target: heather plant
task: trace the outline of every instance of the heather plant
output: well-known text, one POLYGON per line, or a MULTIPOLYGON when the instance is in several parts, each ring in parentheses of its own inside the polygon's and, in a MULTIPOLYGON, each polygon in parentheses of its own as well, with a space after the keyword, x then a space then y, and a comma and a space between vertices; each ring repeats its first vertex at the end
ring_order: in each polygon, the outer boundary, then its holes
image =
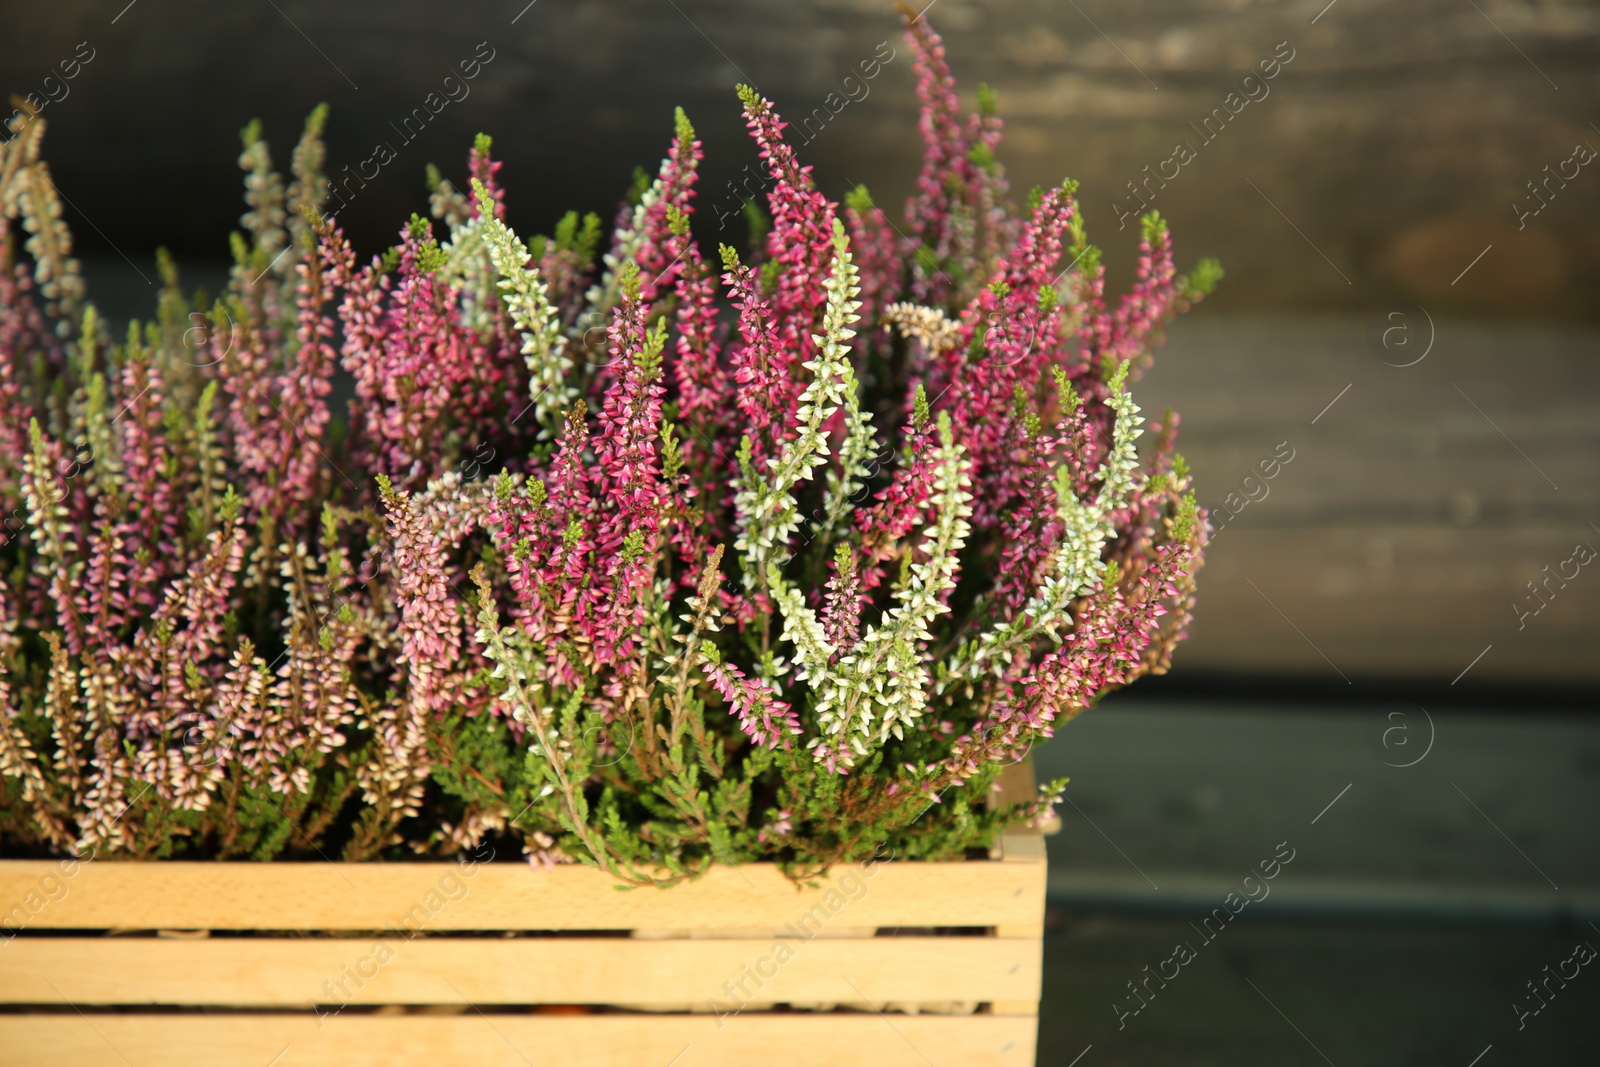
POLYGON ((246 205, 225 292, 186 294, 165 256, 157 314, 116 339, 88 301, 33 119, 0 149, 0 406, 4 406, 0 497, 9 516, 0 553, 0 836, 8 853, 84 851, 132 857, 394 857, 513 840, 537 863, 584 861, 628 884, 673 883, 717 862, 778 861, 797 878, 870 854, 943 859, 989 845, 1005 826, 1045 816, 1063 782, 1016 806, 990 803, 997 773, 1103 693, 1165 668, 1187 621, 1206 532, 1168 414, 1141 455, 1142 416, 1129 393, 1167 321, 1207 292, 1221 272, 1209 261, 1178 277, 1166 224, 1147 216, 1133 290, 1111 303, 1069 181, 1014 205, 996 155, 1002 128, 988 89, 964 115, 938 36, 907 12, 926 154, 901 226, 859 188, 835 204, 797 158, 772 103, 745 86, 737 94, 772 185, 751 249, 704 254, 691 233, 701 146, 681 110, 667 158, 623 203, 603 247, 600 219, 567 214, 547 237, 515 232, 487 136, 472 147, 465 190, 430 172, 432 220, 413 216, 389 251, 361 264, 325 204, 320 108, 279 176, 257 125, 243 132, 246 205))

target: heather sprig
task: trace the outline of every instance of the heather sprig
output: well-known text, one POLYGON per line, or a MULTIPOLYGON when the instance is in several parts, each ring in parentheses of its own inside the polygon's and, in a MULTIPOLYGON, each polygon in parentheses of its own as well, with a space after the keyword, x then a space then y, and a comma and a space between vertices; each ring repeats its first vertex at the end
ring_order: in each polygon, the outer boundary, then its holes
POLYGON ((778 861, 797 878, 891 847, 903 858, 952 858, 1049 809, 1061 783, 1014 807, 991 806, 993 777, 1102 694, 1166 667, 1187 623, 1207 530, 1167 417, 1148 440, 1131 389, 1170 318, 1204 296, 1221 274, 1210 260, 1180 277, 1165 221, 1145 218, 1133 291, 1108 302, 1101 251, 1090 245, 1071 181, 1010 203, 993 92, 965 115, 939 37, 907 9, 926 154, 900 226, 860 188, 838 206, 819 190, 772 101, 743 86, 738 101, 769 180, 767 225, 747 258, 726 247, 708 261, 693 235, 701 143, 680 109, 665 159, 620 205, 609 241, 596 217, 564 216, 548 235, 529 235, 486 136, 474 141, 460 184, 429 168, 432 221, 413 215, 390 250, 361 261, 325 207, 321 108, 308 121, 284 180, 256 123, 241 138, 246 205, 224 294, 186 296, 167 257, 157 314, 116 343, 83 290, 34 119, 0 149, 0 504, 10 516, 0 552, 0 840, 7 849, 138 856, 396 858, 509 837, 537 864, 590 862, 626 885, 672 884, 719 862, 778 861))
MULTIPOLYGON (((524 243, 489 209, 492 202, 488 189, 473 178, 474 203, 479 214, 470 224, 485 244, 508 310, 522 339, 521 350, 528 368, 530 396, 536 422, 542 427, 541 435, 555 436, 561 422, 561 415, 577 397, 577 390, 566 383, 571 371, 571 358, 566 354, 568 339, 563 333, 557 311, 548 298, 549 288, 538 269, 530 266, 531 257, 524 243)), ((457 246, 465 244, 458 229, 457 246)))

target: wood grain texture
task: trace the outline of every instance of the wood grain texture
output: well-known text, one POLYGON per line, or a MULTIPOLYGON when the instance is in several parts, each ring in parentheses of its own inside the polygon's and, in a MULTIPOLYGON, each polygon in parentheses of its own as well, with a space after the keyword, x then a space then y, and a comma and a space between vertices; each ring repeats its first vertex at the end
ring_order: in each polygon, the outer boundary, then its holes
POLYGON ((724 985, 743 982, 748 997, 761 1002, 878 1001, 1002 1001, 1038 1003, 1042 962, 1040 940, 981 937, 889 937, 844 940, 804 939, 645 941, 615 938, 425 938, 412 941, 390 938, 293 939, 17 938, 8 947, 0 975, 0 1003, 22 1004, 235 1006, 265 1008, 352 1004, 694 1004, 697 1011, 736 1006, 742 999, 724 985))
MULTIPOLYGON (((1054 0, 1015 0, 1002 4, 937 3, 927 16, 944 35, 967 102, 979 81, 996 86, 1006 134, 999 153, 1019 199, 1030 186, 1077 178, 1091 240, 1106 248, 1116 293, 1137 255, 1132 185, 1174 225, 1181 270, 1203 253, 1219 256, 1229 273, 1215 300, 1233 308, 1360 306, 1401 291, 1432 306, 1592 314, 1600 254, 1600 186, 1587 169, 1520 231, 1513 200, 1537 206, 1525 184, 1569 156, 1578 138, 1595 144, 1597 6, 1584 0, 1469 5, 1456 0, 1353 4, 1301 4, 1168 0, 1160 4, 1069 4, 1054 0), (1240 90, 1258 95, 1218 134, 1198 127, 1240 90), (1296 57, 1267 82, 1241 83, 1282 42, 1296 57), (1198 154, 1180 169, 1168 161, 1180 141, 1198 154), (1454 286, 1465 264, 1491 241, 1496 248, 1454 286)), ((530 232, 572 207, 610 217, 636 163, 653 168, 672 134, 672 104, 682 104, 706 144, 696 228, 704 247, 743 240, 735 185, 755 159, 730 86, 756 83, 791 124, 789 137, 830 197, 863 182, 897 222, 920 161, 912 61, 888 4, 873 0, 804 5, 767 0, 695 8, 643 0, 564 4, 510 5, 504 18, 444 20, 419 0, 354 0, 289 8, 293 27, 267 4, 138 5, 114 30, 138 34, 137 47, 100 47, 62 103, 48 106, 46 154, 62 192, 105 232, 73 220, 82 247, 110 258, 107 277, 127 277, 137 316, 149 313, 148 286, 114 251, 170 246, 183 264, 219 255, 219 237, 238 224, 237 129, 259 114, 280 166, 312 105, 330 101, 329 171, 356 166, 381 140, 399 155, 339 215, 364 255, 389 245, 397 223, 422 204, 421 167, 432 159, 458 182, 474 132, 492 132, 508 189, 530 232), (487 37, 497 57, 412 140, 393 128, 487 37), (148 101, 159 99, 171 126, 154 136, 143 132, 148 101), (876 54, 892 58, 863 81, 860 65, 876 54), (248 40, 252 62, 218 62, 248 40)), ((106 14, 89 0, 53 0, 50 19, 32 20, 0 38, 6 92, 33 92, 106 14)), ((89 289, 103 309, 106 290, 95 277, 89 289)))
POLYGON ((1558 572, 1580 542, 1599 547, 1600 485, 1600 336, 1584 331, 1450 317, 1430 303, 1431 320, 1398 302, 1389 316, 1306 318, 1217 316, 1204 311, 1174 324, 1167 348, 1133 391, 1148 414, 1172 407, 1184 415, 1178 446, 1194 470, 1197 496, 1219 526, 1198 576, 1198 604, 1189 640, 1176 651, 1173 682, 1188 672, 1298 675, 1336 689, 1348 678, 1409 677, 1446 689, 1492 643, 1493 648, 1450 693, 1469 694, 1482 682, 1534 681, 1594 685, 1600 678, 1593 637, 1600 625, 1600 583, 1591 564, 1563 585, 1552 581, 1543 609, 1527 584, 1558 572), (1372 342, 1372 331, 1402 325, 1421 360, 1411 367, 1372 342), (1262 466, 1281 446, 1294 458, 1264 479, 1262 466), (1238 515, 1226 521, 1230 498, 1238 515))
POLYGON ((1045 864, 1035 862, 882 863, 839 867, 816 888, 796 887, 774 865, 716 866, 700 879, 665 890, 618 891, 605 873, 575 865, 538 872, 523 864, 482 863, 468 869, 449 863, 336 864, 310 863, 88 862, 66 879, 55 861, 0 861, 0 902, 36 901, 11 928, 95 929, 506 930, 621 930, 642 927, 726 927, 730 923, 779 929, 808 917, 863 926, 983 926, 1037 922, 1044 902, 1045 864), (45 878, 67 889, 53 901, 41 895, 45 878))
POLYGON ((0 1042, 9 1063, 80 1067, 393 1067, 398 1064, 471 1064, 475 1067, 524 1067, 553 1064, 568 1067, 746 1067, 751 1064, 818 1067, 1025 1067, 1033 1062, 1036 1019, 989 1015, 957 1017, 860 1014, 808 1015, 744 1015, 720 1020, 713 1016, 524 1016, 471 1014, 449 1018, 349 1016, 323 1022, 308 1012, 296 1015, 199 1016, 82 1016, 74 1014, 0 1017, 0 1042))

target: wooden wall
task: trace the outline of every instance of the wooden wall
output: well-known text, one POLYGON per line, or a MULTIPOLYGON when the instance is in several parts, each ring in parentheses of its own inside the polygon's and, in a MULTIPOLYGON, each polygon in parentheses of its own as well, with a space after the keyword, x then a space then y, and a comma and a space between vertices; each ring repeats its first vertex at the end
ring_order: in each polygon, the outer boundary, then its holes
MULTIPOLYGON (((1182 256, 1219 255, 1231 273, 1217 305, 1230 309, 1375 307, 1396 294, 1461 310, 1547 316, 1593 315, 1600 272, 1600 176, 1588 165, 1526 220, 1511 205, 1584 141, 1599 149, 1600 9, 1581 0, 1335 0, 1079 0, 937 0, 926 16, 947 35, 951 59, 966 85, 995 84, 1011 131, 1004 158, 1019 188, 1077 177, 1093 229, 1119 266, 1130 261, 1135 229, 1118 230, 1114 199, 1187 140, 1197 154, 1152 201, 1173 220, 1182 256), (1273 54, 1294 57, 1264 86, 1242 80, 1273 54), (1197 131, 1213 108, 1239 108, 1208 142, 1197 131), (1495 247, 1457 284, 1456 275, 1489 244, 1495 247), (1229 106, 1229 92, 1257 94, 1255 102, 1229 106)), ((88 244, 114 243, 141 264, 162 241, 189 257, 225 258, 225 233, 237 217, 236 130, 257 115, 283 151, 316 101, 332 104, 332 169, 358 165, 381 139, 397 143, 397 157, 351 205, 346 218, 367 248, 386 243, 410 211, 424 207, 420 172, 430 160, 459 175, 473 132, 496 134, 519 225, 540 229, 571 205, 609 211, 636 164, 653 165, 670 139, 672 105, 685 105, 708 141, 707 185, 718 190, 753 158, 730 87, 750 80, 795 118, 816 112, 860 62, 898 44, 897 22, 881 0, 544 0, 455 5, 412 1, 217 5, 185 0, 129 6, 66 0, 48 5, 15 6, 0 48, 0 86, 34 92, 86 40, 96 56, 45 110, 53 127, 46 146, 88 244), (445 107, 410 144, 392 129, 482 43, 494 54, 462 99, 445 107)), ((896 205, 909 187, 917 153, 911 66, 902 49, 803 150, 833 194, 864 181, 896 205)), ((708 238, 720 239, 710 212, 701 220, 708 238)))

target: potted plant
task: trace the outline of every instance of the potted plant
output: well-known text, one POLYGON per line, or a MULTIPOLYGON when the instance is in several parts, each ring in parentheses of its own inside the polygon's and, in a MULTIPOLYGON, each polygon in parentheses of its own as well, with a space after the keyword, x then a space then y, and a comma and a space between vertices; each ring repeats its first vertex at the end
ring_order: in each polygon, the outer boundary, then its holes
POLYGON ((995 153, 1002 131, 990 92, 964 117, 937 35, 906 10, 927 150, 902 226, 857 188, 840 206, 820 193, 769 100, 738 90, 765 168, 767 213, 750 206, 752 249, 705 255, 691 234, 700 146, 683 113, 658 175, 638 181, 603 246, 600 219, 570 215, 528 242, 512 231, 488 137, 473 146, 466 191, 429 170, 433 221, 413 216, 389 252, 359 264, 333 213, 343 194, 322 172, 321 108, 310 118, 284 181, 255 125, 244 131, 247 212, 223 295, 185 294, 167 258, 157 315, 116 340, 87 299, 30 114, 0 151, 0 380, 7 521, 0 588, 1 948, 0 1035, 9 1049, 66 1063, 426 1063, 449 1050, 507 1064, 552 1049, 570 1063, 697 1062, 1032 1062, 1045 866, 1036 836, 1064 782, 1033 788, 1022 763, 1031 744, 1105 692, 1165 667, 1187 620, 1206 529, 1167 417, 1141 457, 1139 412, 1128 391, 1165 324, 1221 276, 1213 262, 1176 276, 1166 225, 1147 217, 1134 289, 1111 307, 1069 182, 1013 205, 995 153))

